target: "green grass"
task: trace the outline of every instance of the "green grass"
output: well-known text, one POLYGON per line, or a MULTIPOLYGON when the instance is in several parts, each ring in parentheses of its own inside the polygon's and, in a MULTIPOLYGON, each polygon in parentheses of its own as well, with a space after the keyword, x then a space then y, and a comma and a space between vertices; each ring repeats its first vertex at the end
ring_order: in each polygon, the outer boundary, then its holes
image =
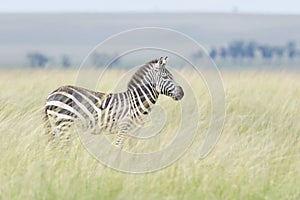
MULTIPOLYGON (((199 160, 199 152, 204 140, 209 118, 210 108, 209 96, 204 86, 196 76, 186 72, 181 72, 192 82, 192 86, 199 101, 199 108, 201 112, 199 118, 200 124, 197 136, 191 146, 181 159, 172 165, 156 172, 144 174, 128 174, 117 171, 104 166, 91 156, 81 145, 79 139, 75 138, 71 144, 62 148, 55 148, 46 144, 43 134, 42 118, 45 99, 52 90, 61 85, 74 84, 77 72, 68 71, 0 70, 0 79, 0 199, 178 199, 300 199, 300 169, 300 75, 281 72, 244 72, 240 73, 226 72, 222 73, 227 99, 227 114, 224 129, 219 142, 212 152, 204 160, 199 160)), ((111 71, 107 76, 110 81, 102 87, 108 90, 123 72, 111 71)), ((171 120, 160 138, 162 147, 170 137, 173 124, 171 120)), ((169 106, 175 112, 179 105, 167 98, 160 98, 159 104, 169 106)), ((131 145, 138 141, 132 139, 127 142, 131 145)), ((140 145, 148 143, 144 141, 140 145)))

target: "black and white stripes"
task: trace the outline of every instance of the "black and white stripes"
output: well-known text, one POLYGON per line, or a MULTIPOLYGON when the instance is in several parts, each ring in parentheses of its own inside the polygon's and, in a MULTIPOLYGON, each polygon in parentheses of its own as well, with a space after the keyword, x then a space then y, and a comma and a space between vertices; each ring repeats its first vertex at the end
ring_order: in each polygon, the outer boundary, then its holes
POLYGON ((74 86, 63 86, 55 90, 48 96, 45 109, 46 119, 53 137, 62 137, 65 131, 74 124, 78 125, 85 129, 92 129, 97 132, 107 131, 113 133, 117 133, 114 144, 121 147, 128 133, 135 128, 142 125, 143 119, 151 110, 152 107, 157 101, 159 94, 163 94, 171 97, 175 100, 180 100, 184 94, 182 89, 174 80, 172 75, 165 67, 168 58, 161 58, 149 62, 138 69, 129 82, 127 91, 119 93, 105 93, 97 92, 74 86))

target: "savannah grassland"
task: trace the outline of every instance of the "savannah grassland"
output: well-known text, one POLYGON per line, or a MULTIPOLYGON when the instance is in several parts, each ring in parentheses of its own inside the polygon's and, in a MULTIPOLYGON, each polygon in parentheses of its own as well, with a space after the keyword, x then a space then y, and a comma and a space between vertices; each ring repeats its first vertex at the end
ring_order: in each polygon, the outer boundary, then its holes
MULTIPOLYGON (((226 118, 222 136, 213 151, 205 159, 199 160, 199 152, 205 138, 205 131, 209 123, 210 101, 204 85, 199 84, 194 91, 199 101, 200 123, 196 138, 191 146, 177 162, 166 168, 155 172, 144 174, 128 174, 117 171, 104 166, 91 156, 82 146, 78 138, 63 148, 57 148, 47 145, 43 134, 44 130, 42 123, 44 102, 47 95, 58 86, 68 84, 74 84, 76 77, 76 71, 42 70, 31 70, 1 70, 0 79, 0 199, 6 200, 11 199, 300 199, 300 75, 286 72, 222 72, 227 102, 226 107, 226 118)), ((103 88, 109 88, 123 72, 117 71, 110 71, 107 83, 103 88)), ((167 98, 163 98, 158 103, 173 107, 175 113, 178 104, 167 98)), ((187 71, 181 71, 193 83, 192 87, 196 86, 199 81, 195 75, 187 71)), ((174 124, 170 122, 160 138, 162 141, 167 138, 174 124)), ((134 143, 133 139, 128 143, 134 143)))

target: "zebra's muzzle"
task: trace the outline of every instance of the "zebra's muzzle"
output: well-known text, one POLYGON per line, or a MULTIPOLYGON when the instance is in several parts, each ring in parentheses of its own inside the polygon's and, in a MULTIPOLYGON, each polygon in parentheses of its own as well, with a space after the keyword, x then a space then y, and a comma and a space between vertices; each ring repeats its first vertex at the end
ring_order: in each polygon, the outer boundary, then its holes
POLYGON ((182 88, 183 87, 177 86, 174 93, 173 98, 173 99, 177 101, 182 99, 184 95, 184 92, 182 88))

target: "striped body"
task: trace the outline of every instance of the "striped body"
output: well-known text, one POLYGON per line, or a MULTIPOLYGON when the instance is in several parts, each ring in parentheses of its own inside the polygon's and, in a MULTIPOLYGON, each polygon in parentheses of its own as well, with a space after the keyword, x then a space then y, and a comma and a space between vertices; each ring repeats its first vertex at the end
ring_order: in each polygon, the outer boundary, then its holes
POLYGON ((176 100, 181 99, 183 95, 183 91, 173 79, 172 75, 164 67, 166 62, 161 58, 147 63, 138 70, 133 76, 128 84, 127 91, 119 93, 105 93, 97 92, 74 86, 63 86, 55 90, 48 96, 45 109, 46 119, 49 125, 50 130, 54 137, 61 137, 68 128, 75 124, 84 129, 89 129, 93 130, 95 134, 103 132, 118 133, 114 144, 121 147, 128 132, 138 127, 142 126, 144 117, 150 112, 152 107, 157 101, 159 94, 164 94, 172 97, 176 100), (168 84, 163 84, 159 77, 157 68, 164 73, 166 81, 166 74, 170 76, 168 84), (182 93, 179 95, 173 91, 178 91, 182 93))

